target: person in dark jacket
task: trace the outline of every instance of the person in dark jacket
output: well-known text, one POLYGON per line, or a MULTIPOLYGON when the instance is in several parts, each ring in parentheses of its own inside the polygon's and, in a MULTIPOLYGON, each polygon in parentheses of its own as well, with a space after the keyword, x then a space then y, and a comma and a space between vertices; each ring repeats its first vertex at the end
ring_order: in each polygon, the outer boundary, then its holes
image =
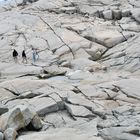
POLYGON ((24 49, 22 52, 22 61, 23 63, 27 63, 27 59, 26 54, 24 49))
POLYGON ((18 53, 14 48, 13 53, 13 57, 16 64, 18 60, 17 56, 18 58, 18 53))

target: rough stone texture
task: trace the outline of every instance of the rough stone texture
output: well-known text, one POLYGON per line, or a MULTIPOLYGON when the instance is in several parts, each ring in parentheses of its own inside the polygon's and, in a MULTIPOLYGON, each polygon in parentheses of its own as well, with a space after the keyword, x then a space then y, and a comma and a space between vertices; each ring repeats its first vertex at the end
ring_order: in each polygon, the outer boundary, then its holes
POLYGON ((104 11, 103 14, 104 18, 109 20, 113 19, 112 10, 106 10, 108 11, 104 11))
POLYGON ((11 139, 15 139, 15 131, 18 130, 18 140, 30 140, 35 139, 44 140, 48 139, 52 140, 59 139, 64 140, 68 139, 85 140, 100 140, 104 139, 109 140, 134 140, 139 139, 140 101, 140 34, 140 4, 139 0, 63 0, 10 0, 4 1, 0 0, 0 5, 0 127, 2 132, 7 133, 11 139), (13 48, 19 52, 17 64, 12 57, 13 48), (32 47, 38 52, 38 58, 34 63, 32 54, 32 47), (27 57, 27 64, 22 62, 22 51, 25 50, 27 57))
POLYGON ((4 135, 5 140, 16 140, 17 135, 18 135, 16 131, 12 128, 9 128, 5 130, 4 135))
POLYGON ((30 122, 34 130, 40 130, 43 126, 43 125, 40 118, 39 119, 38 115, 35 115, 33 119, 30 121, 32 122, 30 122))
POLYGON ((15 139, 16 135, 16 131, 20 130, 20 129, 28 127, 28 125, 32 125, 33 128, 32 129, 36 130, 40 130, 42 127, 43 126, 40 119, 36 113, 30 110, 30 109, 23 105, 20 105, 16 107, 17 108, 12 109, 8 112, 0 116, 0 128, 2 132, 3 130, 4 134, 5 136, 6 134, 7 139, 15 139), (11 138, 8 138, 9 137, 11 138))
POLYGON ((25 121, 23 116, 19 108, 15 109, 7 113, 3 114, 0 118, 0 128, 3 132, 4 131, 9 128, 12 128, 16 130, 20 130, 19 129, 24 127, 24 125, 25 121))
MULTIPOLYGON (((47 98, 43 97, 45 98, 39 98, 33 99, 30 101, 29 102, 31 105, 35 107, 36 108, 34 108, 36 112, 40 115, 42 115, 52 112, 59 110, 59 107, 56 101, 51 98, 47 98)), ((61 101, 60 99, 59 101, 61 101)))
POLYGON ((21 106, 17 106, 19 109, 20 107, 20 109, 25 121, 25 126, 27 126, 29 124, 36 114, 30 111, 30 109, 25 106, 19 105, 21 106))
POLYGON ((0 115, 4 114, 4 113, 8 112, 8 108, 2 104, 0 104, 0 115))

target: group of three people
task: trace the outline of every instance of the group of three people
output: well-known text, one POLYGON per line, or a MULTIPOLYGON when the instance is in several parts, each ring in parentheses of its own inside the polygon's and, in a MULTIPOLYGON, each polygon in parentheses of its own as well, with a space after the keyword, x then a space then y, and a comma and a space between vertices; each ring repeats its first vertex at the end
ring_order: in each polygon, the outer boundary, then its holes
MULTIPOLYGON (((35 61, 39 58, 38 51, 37 53, 36 49, 32 48, 32 55, 33 63, 35 63, 35 61)), ((26 63, 27 65, 27 57, 24 49, 22 52, 22 63, 26 63)), ((14 48, 13 53, 13 57, 15 62, 17 63, 18 61, 18 53, 14 48)))

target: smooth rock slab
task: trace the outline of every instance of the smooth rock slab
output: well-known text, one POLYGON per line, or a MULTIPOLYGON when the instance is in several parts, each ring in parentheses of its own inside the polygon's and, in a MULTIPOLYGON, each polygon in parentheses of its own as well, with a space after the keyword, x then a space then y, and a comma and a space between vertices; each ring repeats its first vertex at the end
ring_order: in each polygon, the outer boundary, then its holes
POLYGON ((63 7, 59 9, 61 10, 59 11, 64 12, 68 14, 69 13, 74 13, 78 10, 77 9, 76 7, 63 7))
POLYGON ((51 65, 53 66, 48 66, 43 69, 45 73, 49 73, 51 76, 60 75, 65 75, 65 74, 67 71, 67 69, 63 67, 59 67, 56 65, 51 65))
POLYGON ((73 68, 75 70, 85 70, 89 69, 91 71, 101 70, 105 67, 103 66, 97 62, 84 58, 78 58, 76 59, 71 61, 70 64, 71 68, 73 68))
POLYGON ((140 11, 139 13, 140 9, 140 8, 137 8, 131 11, 132 12, 132 16, 139 24, 140 22, 140 11))
POLYGON ((126 34, 122 33, 125 35, 125 39, 124 36, 119 31, 116 27, 111 29, 112 28, 108 28, 107 25, 105 26, 95 26, 93 29, 93 27, 88 29, 84 31, 83 31, 81 35, 85 37, 86 38, 88 38, 92 41, 102 45, 106 47, 106 48, 110 48, 113 47, 118 44, 123 42, 127 39, 131 37, 134 34, 132 34, 128 32, 124 33, 126 34))
POLYGON ((65 129, 67 128, 56 128, 58 129, 53 130, 55 129, 51 130, 47 130, 47 134, 46 132, 41 132, 29 134, 21 136, 16 140, 30 140, 28 139, 33 140, 75 140, 73 139, 78 140, 104 140, 100 137, 98 137, 94 136, 90 137, 86 134, 82 133, 79 133, 75 130, 77 129, 69 128, 65 129))
POLYGON ((2 76, 15 76, 15 77, 19 76, 28 75, 32 75, 39 74, 42 69, 42 68, 37 67, 33 66, 27 66, 29 65, 24 66, 24 65, 13 64, 13 65, 7 68, 2 70, 1 73, 2 76))
POLYGON ((83 96, 77 95, 73 96, 71 96, 67 98, 67 101, 73 104, 75 104, 83 106, 90 108, 92 108, 96 105, 94 103, 87 99, 83 96))
MULTIPOLYGON (((43 97, 41 98, 35 98, 30 100, 29 103, 33 106, 34 106, 35 111, 41 116, 42 116, 49 113, 57 111, 60 109, 57 103, 59 102, 55 102, 52 98, 47 97, 43 97)), ((58 101, 61 102, 61 100, 58 101)))
POLYGON ((84 134, 87 134, 88 136, 92 138, 92 137, 97 136, 98 136, 97 122, 100 120, 97 118, 90 120, 87 118, 88 119, 82 118, 80 118, 76 117, 77 120, 69 123, 68 126, 70 128, 74 128, 78 131, 77 132, 84 134))
POLYGON ((118 140, 116 139, 121 140, 119 139, 128 140, 135 140, 139 137, 137 135, 129 134, 130 133, 125 133, 125 130, 127 130, 127 127, 109 127, 111 128, 106 128, 101 130, 100 133, 103 138, 109 140, 114 140, 112 139, 116 140, 114 139, 118 140))
POLYGON ((125 39, 122 35, 122 34, 117 31, 109 30, 100 30, 102 31, 98 31, 94 33, 95 35, 95 40, 99 43, 109 48, 114 46, 124 41, 125 39))
POLYGON ((12 79, 14 80, 10 80, 0 83, 0 85, 1 87, 9 89, 9 91, 10 91, 14 92, 12 93, 11 94, 12 97, 13 93, 18 94, 16 95, 21 95, 28 92, 33 91, 41 86, 46 85, 46 82, 44 81, 39 80, 23 79, 12 79))
POLYGON ((93 117, 96 115, 92 114, 92 112, 85 108, 86 107, 80 106, 69 104, 65 104, 66 108, 71 115, 76 117, 80 116, 78 117, 93 117))
POLYGON ((67 73, 67 75, 66 75, 69 79, 74 80, 82 80, 86 79, 94 77, 93 76, 89 71, 85 71, 77 70, 76 71, 67 73))
POLYGON ((106 92, 105 94, 102 90, 101 92, 101 89, 97 88, 96 86, 87 84, 88 85, 84 84, 86 85, 79 85, 78 88, 85 96, 97 98, 107 98, 106 92))
POLYGON ((140 99, 140 85, 139 87, 140 83, 140 80, 138 79, 130 78, 132 79, 127 79, 121 80, 115 83, 114 85, 120 88, 120 89, 124 94, 128 96, 136 99, 140 99))

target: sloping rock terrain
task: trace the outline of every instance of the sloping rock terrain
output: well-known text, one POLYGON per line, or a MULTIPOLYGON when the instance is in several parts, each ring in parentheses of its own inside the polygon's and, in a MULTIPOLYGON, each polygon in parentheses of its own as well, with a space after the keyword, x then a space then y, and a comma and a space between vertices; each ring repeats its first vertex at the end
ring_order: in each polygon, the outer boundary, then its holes
POLYGON ((140 0, 48 0, 5 0, 0 2, 0 140, 74 140, 139 140, 140 134, 140 0), (34 62, 32 58, 32 49, 37 50, 39 58, 34 62), (17 50, 19 59, 15 62, 12 55, 13 49, 17 50), (22 51, 25 50, 27 57, 27 63, 22 63, 22 51))

